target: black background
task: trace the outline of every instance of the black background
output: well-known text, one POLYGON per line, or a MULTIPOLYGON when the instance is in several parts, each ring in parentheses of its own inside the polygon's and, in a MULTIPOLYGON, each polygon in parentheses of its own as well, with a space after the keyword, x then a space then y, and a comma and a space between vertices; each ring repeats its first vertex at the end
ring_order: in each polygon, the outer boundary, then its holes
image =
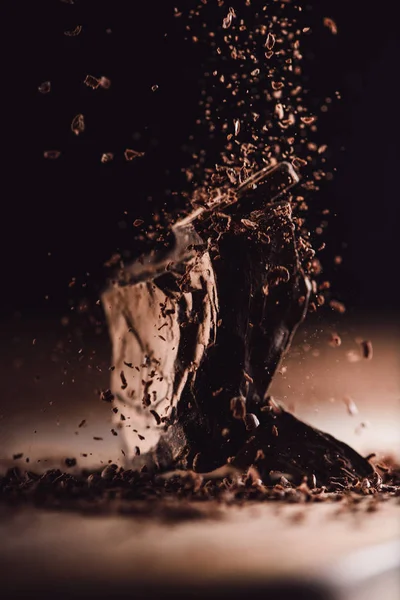
MULTIPOLYGON (((170 208, 178 199, 166 190, 182 188, 183 178, 179 170, 191 161, 182 148, 195 128, 206 49, 184 40, 186 22, 173 17, 173 7, 193 7, 192 0, 105 1, 77 0, 73 6, 56 0, 13 3, 13 13, 7 21, 7 74, 3 74, 4 98, 9 105, 3 113, 3 147, 6 152, 2 210, 3 315, 7 318, 19 311, 24 315, 62 314, 72 295, 88 294, 95 298, 103 282, 103 262, 119 247, 130 247, 133 219, 142 218, 149 223, 152 212, 166 203, 170 208), (92 90, 82 83, 87 74, 110 77, 112 84, 110 90, 92 90), (84 113, 87 127, 85 134, 75 137, 69 127, 76 113, 84 113), (147 152, 145 158, 126 163, 122 152, 128 147, 147 152), (56 161, 45 161, 43 150, 60 149, 63 155, 56 161), (116 160, 106 165, 99 163, 102 152, 115 152, 116 160), (66 37, 63 32, 80 24, 84 27, 79 37, 66 37), (38 85, 48 79, 52 84, 51 94, 38 94, 38 85), (67 288, 72 276, 78 278, 75 290, 67 288), (155 83, 160 87, 155 93, 150 90, 155 83)), ((337 296, 345 301, 351 310, 396 308, 397 300, 399 157, 398 75, 400 58, 396 3, 366 3, 360 0, 313 0, 309 19, 314 32, 307 40, 305 70, 316 99, 331 96, 339 89, 343 97, 323 119, 320 137, 332 147, 339 174, 314 202, 320 208, 329 207, 336 216, 331 220, 324 260, 327 277, 333 279, 337 296), (321 23, 325 15, 336 20, 340 33, 334 37, 321 23), (333 266, 335 253, 345 258, 340 270, 333 266)), ((198 150, 211 142, 200 137, 194 141, 198 150)))

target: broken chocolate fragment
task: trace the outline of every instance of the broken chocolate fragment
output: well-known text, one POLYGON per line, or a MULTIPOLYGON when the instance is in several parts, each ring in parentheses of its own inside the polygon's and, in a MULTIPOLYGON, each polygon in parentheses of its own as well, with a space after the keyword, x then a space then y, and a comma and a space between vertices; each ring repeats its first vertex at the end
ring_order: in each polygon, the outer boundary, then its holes
POLYGON ((266 394, 283 355, 288 348, 295 331, 307 312, 311 286, 302 268, 290 202, 280 199, 299 179, 290 163, 282 163, 271 169, 264 169, 229 192, 196 206, 193 212, 172 226, 173 240, 161 254, 154 252, 123 268, 103 296, 113 347, 113 362, 119 370, 127 363, 140 366, 141 374, 128 394, 118 386, 117 371, 112 374, 112 387, 115 391, 114 403, 131 417, 143 442, 140 459, 149 469, 194 468, 198 471, 209 472, 229 462, 242 469, 250 467, 256 459, 265 478, 271 470, 292 473, 294 477, 316 476, 319 482, 329 483, 329 475, 342 474, 344 464, 350 474, 368 476, 373 470, 369 463, 345 445, 299 421, 280 407, 275 407, 266 394), (215 227, 222 212, 227 216, 216 237, 215 227), (162 418, 165 428, 159 428, 154 412, 162 418), (162 339, 157 333, 162 326, 162 339))

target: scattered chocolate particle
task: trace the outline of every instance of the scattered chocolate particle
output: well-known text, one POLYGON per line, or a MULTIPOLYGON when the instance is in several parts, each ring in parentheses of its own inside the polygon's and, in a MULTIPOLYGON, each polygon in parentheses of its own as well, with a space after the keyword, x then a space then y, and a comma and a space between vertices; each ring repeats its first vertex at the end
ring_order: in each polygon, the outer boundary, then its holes
POLYGON ((126 149, 124 153, 125 158, 127 161, 131 161, 137 158, 144 156, 145 153, 143 152, 136 151, 132 149, 126 149))
POLYGON ((256 429, 259 427, 260 423, 259 418, 258 420, 257 416, 252 413, 247 413, 244 419, 247 431, 251 431, 256 429))
POLYGON ((111 429, 111 432, 113 436, 118 436, 118 432, 115 431, 115 429, 111 429))
POLYGON ((81 428, 85 426, 86 424, 86 419, 84 419, 79 423, 78 428, 81 428))
POLYGON ((362 353, 364 359, 371 360, 373 357, 373 349, 372 342, 368 340, 363 340, 360 345, 361 345, 362 353))
POLYGON ((245 418, 246 414, 246 402, 244 397, 240 396, 231 399, 230 404, 230 408, 235 419, 242 420, 245 418))
POLYGON ((94 435, 93 440, 98 441, 102 441, 103 439, 103 437, 95 436, 94 435))
POLYGON ((71 129, 74 134, 78 136, 79 135, 84 132, 85 128, 84 114, 77 114, 72 121, 71 125, 71 129))
POLYGON ((153 92, 157 91, 159 87, 156 83, 155 85, 152 86, 151 89, 153 92))
POLYGON ((74 458, 66 458, 64 462, 67 467, 72 467, 76 466, 77 462, 78 461, 74 458))
POLYGON ((157 425, 160 425, 161 421, 161 419, 158 413, 154 410, 150 410, 150 412, 154 417, 156 421, 157 425))
POLYGON ((279 434, 278 429, 274 424, 272 427, 272 434, 276 437, 278 437, 279 434))
POLYGON ((69 37, 74 37, 78 36, 81 32, 82 31, 82 27, 83 26, 79 25, 72 30, 70 30, 64 31, 64 35, 65 35, 69 37))
POLYGON ((85 85, 92 88, 93 89, 97 89, 100 85, 100 80, 97 78, 93 76, 89 75, 87 75, 84 81, 85 85))
POLYGON ((113 407, 112 410, 116 415, 118 412, 119 412, 117 407, 113 407))
POLYGON ((143 435, 139 434, 137 434, 139 438, 141 441, 145 440, 145 437, 143 435))
POLYGON ((220 388, 212 392, 212 396, 215 397, 219 395, 223 391, 223 387, 220 388))
POLYGON ((323 22, 324 26, 328 28, 333 35, 335 35, 338 33, 338 29, 336 24, 334 20, 330 18, 326 17, 323 20, 323 22))
POLYGON ((111 403, 114 399, 114 395, 112 393, 110 389, 105 389, 107 390, 103 390, 100 395, 100 399, 105 402, 111 403))
POLYGON ((272 33, 268 33, 265 45, 268 50, 272 50, 275 44, 276 39, 275 37, 272 33))
POLYGON ((17 453, 13 455, 13 459, 16 460, 17 460, 23 457, 23 453, 17 453))
POLYGON ((133 369, 134 368, 132 363, 130 362, 128 362, 124 361, 124 365, 128 367, 129 368, 133 369))
POLYGON ((347 408, 348 414, 352 416, 356 415, 359 412, 356 404, 352 398, 348 396, 343 397, 343 401, 345 404, 347 408))
POLYGON ((307 125, 309 125, 315 122, 316 118, 313 116, 310 116, 306 117, 301 117, 301 122, 307 125))
POLYGON ((140 456, 140 450, 139 446, 135 446, 135 454, 136 456, 140 456))
POLYGON ((46 94, 50 92, 51 90, 51 82, 49 81, 44 81, 46 82, 42 82, 38 87, 38 91, 43 94, 46 94))
POLYGON ((101 157, 101 161, 102 163, 106 163, 111 162, 114 158, 114 154, 110 152, 106 153, 103 153, 101 157))
POLYGON ((136 227, 137 227, 141 226, 144 222, 144 220, 140 219, 135 219, 134 223, 133 221, 133 226, 136 227))
POLYGON ((111 81, 109 78, 102 76, 101 76, 99 81, 99 85, 104 89, 109 89, 111 85, 111 81))
POLYGON ((337 333, 331 333, 330 339, 329 341, 329 345, 333 347, 338 347, 341 345, 342 341, 340 337, 337 333))
POLYGON ((307 161, 298 157, 294 157, 296 158, 292 159, 292 166, 298 169, 306 165, 307 163, 307 161))
POLYGON ((123 390, 127 388, 128 384, 123 370, 120 372, 121 384, 121 389, 123 390))
POLYGON ((116 464, 112 463, 105 467, 101 473, 101 478, 107 480, 112 480, 115 476, 118 470, 118 466, 116 464))
POLYGON ((346 312, 346 308, 344 304, 336 300, 331 300, 329 303, 329 305, 334 311, 340 313, 338 314, 343 314, 346 312))
POLYGON ((58 159, 61 155, 61 152, 57 150, 47 150, 49 151, 44 151, 44 157, 45 159, 54 160, 58 159))
POLYGON ((125 421, 126 419, 125 415, 121 413, 120 415, 120 419, 121 421, 125 421))

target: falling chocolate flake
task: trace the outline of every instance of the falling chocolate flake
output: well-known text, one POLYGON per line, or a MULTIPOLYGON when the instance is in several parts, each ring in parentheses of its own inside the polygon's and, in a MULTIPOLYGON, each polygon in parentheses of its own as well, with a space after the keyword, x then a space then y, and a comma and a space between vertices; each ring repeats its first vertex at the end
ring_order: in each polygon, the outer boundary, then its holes
POLYGON ((38 86, 38 91, 42 94, 46 94, 50 92, 51 90, 51 82, 49 81, 45 81, 38 86))
POLYGON ((279 434, 278 429, 275 424, 274 426, 273 424, 272 428, 272 432, 273 436, 278 437, 279 434))
POLYGON ((273 81, 271 85, 273 90, 276 91, 277 91, 281 90, 284 86, 283 82, 278 82, 273 81))
POLYGON ((84 419, 79 423, 78 428, 81 428, 85 426, 86 424, 86 419, 84 419))
POLYGON ((83 26, 79 25, 72 30, 70 30, 64 31, 64 35, 65 35, 69 37, 74 37, 78 36, 81 32, 82 31, 82 27, 83 26))
POLYGON ((158 413, 154 410, 150 410, 150 412, 154 417, 158 426, 161 422, 161 418, 158 413))
POLYGON ((360 345, 361 345, 362 354, 364 359, 371 360, 373 357, 373 349, 372 342, 368 340, 363 340, 360 345))
POLYGON ((57 150, 49 150, 44 152, 44 157, 45 159, 54 160, 58 159, 61 155, 61 152, 57 150))
POLYGON ((111 85, 111 80, 108 78, 104 76, 101 76, 99 81, 99 85, 104 89, 109 89, 111 85))
POLYGON ((234 122, 234 128, 235 136, 237 136, 239 134, 240 130, 240 121, 239 119, 235 119, 234 122))
POLYGON ((143 152, 136 151, 132 149, 126 149, 124 153, 125 158, 127 161, 131 161, 137 158, 144 156, 145 153, 143 152))
POLYGON ((323 18, 323 22, 324 26, 328 28, 333 35, 335 35, 338 33, 338 29, 336 24, 334 20, 328 17, 323 18))
POLYGON ((133 226, 136 227, 140 227, 144 222, 144 220, 140 219, 135 219, 134 223, 133 221, 133 226))
POLYGON ((66 458, 65 461, 66 466, 68 467, 72 467, 76 466, 77 462, 76 458, 66 458))
POLYGON ((97 436, 93 436, 93 440, 98 441, 103 441, 103 437, 97 436))
POLYGON ((85 124, 84 115, 82 114, 77 114, 73 119, 71 125, 71 129, 74 134, 78 136, 79 135, 84 132, 85 128, 85 124))
POLYGON ((333 347, 338 347, 341 345, 342 341, 340 337, 337 333, 331 333, 330 339, 329 341, 329 345, 333 347))
POLYGON ((100 395, 100 399, 105 402, 111 403, 114 399, 114 395, 112 393, 110 389, 105 389, 107 390, 103 390, 100 395))
POLYGON ((106 163, 111 162, 114 158, 114 154, 110 152, 106 153, 103 153, 101 157, 101 161, 102 163, 106 163))
POLYGON ((345 404, 347 408, 348 414, 352 416, 356 415, 359 412, 356 404, 352 398, 348 396, 343 397, 343 401, 345 404))
POLYGON ((265 45, 268 50, 271 51, 273 48, 275 44, 276 39, 274 35, 272 33, 268 33, 265 45))
POLYGON ((231 26, 233 17, 231 10, 229 10, 228 14, 224 18, 222 24, 223 29, 227 29, 231 26))
POLYGON ((315 122, 316 118, 313 116, 310 116, 306 117, 301 117, 301 122, 307 125, 310 125, 315 122))
POLYGON ((230 408, 235 419, 242 420, 245 418, 246 414, 246 405, 245 398, 241 396, 239 396, 231 399, 230 404, 230 408))
POLYGON ((260 422, 256 415, 252 413, 247 413, 244 419, 247 431, 252 431, 258 428, 260 424, 260 422))
POLYGON ((159 87, 156 83, 155 85, 152 86, 151 89, 153 92, 157 91, 159 87))
POLYGON ((346 312, 346 308, 344 304, 336 300, 331 300, 329 303, 329 305, 334 311, 340 313, 338 314, 343 314, 346 312))
POLYGON ((136 456, 140 456, 140 452, 141 454, 139 446, 135 446, 135 454, 136 456))
POLYGON ((112 428, 111 431, 112 435, 114 436, 118 436, 118 434, 116 430, 112 428))
POLYGON ((307 161, 298 157, 294 157, 296 158, 292 159, 292 164, 295 168, 299 168, 305 166, 307 163, 307 161))
POLYGON ((23 457, 23 453, 15 453, 17 454, 13 454, 13 459, 16 460, 17 460, 23 457))
POLYGON ((100 80, 97 78, 93 76, 89 75, 87 75, 84 81, 85 84, 93 89, 97 89, 100 85, 100 80))
POLYGON ((123 390, 127 388, 128 384, 123 370, 120 372, 121 384, 121 389, 123 390))

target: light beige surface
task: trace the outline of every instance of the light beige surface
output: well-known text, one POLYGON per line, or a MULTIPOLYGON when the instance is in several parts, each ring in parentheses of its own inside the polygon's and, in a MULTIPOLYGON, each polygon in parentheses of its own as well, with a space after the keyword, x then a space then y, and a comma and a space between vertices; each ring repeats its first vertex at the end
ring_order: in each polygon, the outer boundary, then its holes
MULTIPOLYGON (((90 517, 73 514, 24 511, 10 515, 0 521, 0 558, 4 567, 27 563, 33 573, 50 573, 62 579, 70 573, 86 579, 129 582, 140 582, 150 576, 165 582, 178 580, 182 583, 203 584, 217 580, 263 582, 281 576, 296 578, 328 579, 334 577, 336 585, 361 571, 359 565, 355 568, 349 563, 350 573, 345 569, 350 553, 400 539, 400 505, 397 499, 381 504, 376 512, 366 512, 370 498, 361 504, 356 512, 342 511, 340 502, 306 505, 287 505, 271 503, 221 508, 221 520, 200 520, 166 525, 150 520, 121 517, 90 517)), ((374 564, 381 555, 384 563, 390 563, 391 558, 400 561, 400 548, 381 546, 375 553, 374 564)))

